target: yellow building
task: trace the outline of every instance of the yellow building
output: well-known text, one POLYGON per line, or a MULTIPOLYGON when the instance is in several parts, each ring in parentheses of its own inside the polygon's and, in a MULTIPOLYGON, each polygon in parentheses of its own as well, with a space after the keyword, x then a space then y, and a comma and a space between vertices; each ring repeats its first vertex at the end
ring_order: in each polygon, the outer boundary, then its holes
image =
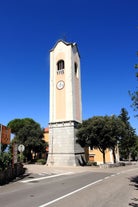
MULTIPOLYGON (((49 143, 49 128, 48 127, 44 129, 44 136, 43 140, 48 143, 49 143)), ((46 151, 48 154, 49 148, 49 147, 46 147, 46 151)))
MULTIPOLYGON (((97 162, 97 164, 103 164, 103 155, 100 151, 99 149, 95 149, 91 150, 89 147, 88 152, 88 161, 91 162, 97 162)), ((105 152, 105 159, 106 163, 114 163, 113 154, 111 149, 107 149, 105 152)), ((119 151, 117 146, 115 151, 116 161, 119 162, 119 151)))
POLYGON ((47 142, 49 142, 49 128, 48 127, 44 129, 44 136, 43 140, 47 142))

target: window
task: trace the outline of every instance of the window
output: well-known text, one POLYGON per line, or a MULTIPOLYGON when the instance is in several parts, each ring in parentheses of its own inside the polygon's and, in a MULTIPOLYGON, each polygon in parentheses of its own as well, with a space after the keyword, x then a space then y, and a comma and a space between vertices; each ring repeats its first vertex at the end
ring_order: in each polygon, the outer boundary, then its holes
POLYGON ((75 62, 74 66, 75 76, 78 77, 78 66, 76 62, 75 62))
POLYGON ((57 63, 57 74, 63 74, 64 72, 64 60, 59 60, 57 63))

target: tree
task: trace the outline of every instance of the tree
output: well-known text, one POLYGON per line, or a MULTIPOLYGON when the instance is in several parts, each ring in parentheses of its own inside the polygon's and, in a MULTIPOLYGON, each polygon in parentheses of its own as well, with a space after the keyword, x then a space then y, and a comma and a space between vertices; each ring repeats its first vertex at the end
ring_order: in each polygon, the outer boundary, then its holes
POLYGON ((101 152, 103 155, 103 163, 105 163, 106 162, 105 157, 105 150, 108 148, 113 150, 114 162, 116 162, 115 155, 115 148, 117 144, 117 142, 122 135, 124 131, 124 127, 123 123, 118 117, 114 116, 95 116, 91 118, 82 122, 79 126, 77 134, 77 141, 82 147, 86 146, 90 146, 92 148, 98 148, 101 152))
POLYGON ((14 138, 14 142, 18 143, 16 144, 21 144, 25 145, 25 149, 24 154, 27 158, 28 161, 32 159, 32 151, 34 154, 39 153, 45 152, 46 147, 47 143, 46 144, 44 140, 42 140, 43 136, 43 129, 41 129, 40 125, 32 119, 30 118, 26 118, 22 119, 15 119, 11 121, 8 123, 8 127, 12 128, 11 129, 11 132, 14 133, 15 137, 14 138))
POLYGON ((134 149, 134 147, 136 144, 136 134, 135 130, 131 125, 129 121, 130 117, 129 118, 128 113, 126 109, 124 108, 122 108, 119 117, 123 122, 125 126, 125 131, 124 136, 122 136, 119 143, 120 153, 121 157, 125 159, 130 159, 131 154, 134 149))
POLYGON ((136 136, 135 140, 136 138, 136 143, 135 144, 131 149, 131 156, 132 160, 137 161, 138 161, 138 136, 136 136))
POLYGON ((106 124, 108 125, 109 131, 110 140, 109 141, 109 146, 110 144, 109 148, 112 149, 113 156, 114 162, 115 164, 116 162, 116 150, 118 146, 119 141, 122 136, 124 136, 125 131, 125 127, 124 123, 116 116, 114 115, 110 117, 109 116, 108 122, 106 124))
MULTIPOLYGON (((132 106, 135 112, 136 111, 138 110, 138 91, 137 90, 133 92, 130 92, 129 90, 129 94, 131 97, 132 103, 131 107, 132 106)), ((138 69, 138 64, 135 64, 134 68, 137 69, 138 69)), ((138 72, 136 72, 136 78, 138 78, 138 72)), ((138 52, 136 54, 138 57, 138 52)), ((138 116, 137 114, 136 116, 138 116)))

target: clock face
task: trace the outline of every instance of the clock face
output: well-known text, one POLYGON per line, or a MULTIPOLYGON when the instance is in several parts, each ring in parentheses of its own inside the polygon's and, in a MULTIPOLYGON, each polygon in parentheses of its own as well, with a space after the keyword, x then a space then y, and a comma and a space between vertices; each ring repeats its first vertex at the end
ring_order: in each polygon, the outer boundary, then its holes
POLYGON ((63 89, 65 84, 64 81, 61 80, 57 82, 57 87, 59 90, 63 89))

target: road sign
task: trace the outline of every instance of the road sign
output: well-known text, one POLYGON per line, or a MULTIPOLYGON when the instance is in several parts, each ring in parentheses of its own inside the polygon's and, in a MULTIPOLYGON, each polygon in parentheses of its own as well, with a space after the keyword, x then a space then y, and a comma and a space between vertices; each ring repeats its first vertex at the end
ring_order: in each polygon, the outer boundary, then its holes
POLYGON ((18 147, 18 151, 21 152, 23 152, 25 150, 25 146, 22 144, 21 143, 18 147))
POLYGON ((3 125, 0 125, 0 134, 1 138, 0 136, 0 142, 3 144, 10 144, 10 143, 11 129, 3 125))

